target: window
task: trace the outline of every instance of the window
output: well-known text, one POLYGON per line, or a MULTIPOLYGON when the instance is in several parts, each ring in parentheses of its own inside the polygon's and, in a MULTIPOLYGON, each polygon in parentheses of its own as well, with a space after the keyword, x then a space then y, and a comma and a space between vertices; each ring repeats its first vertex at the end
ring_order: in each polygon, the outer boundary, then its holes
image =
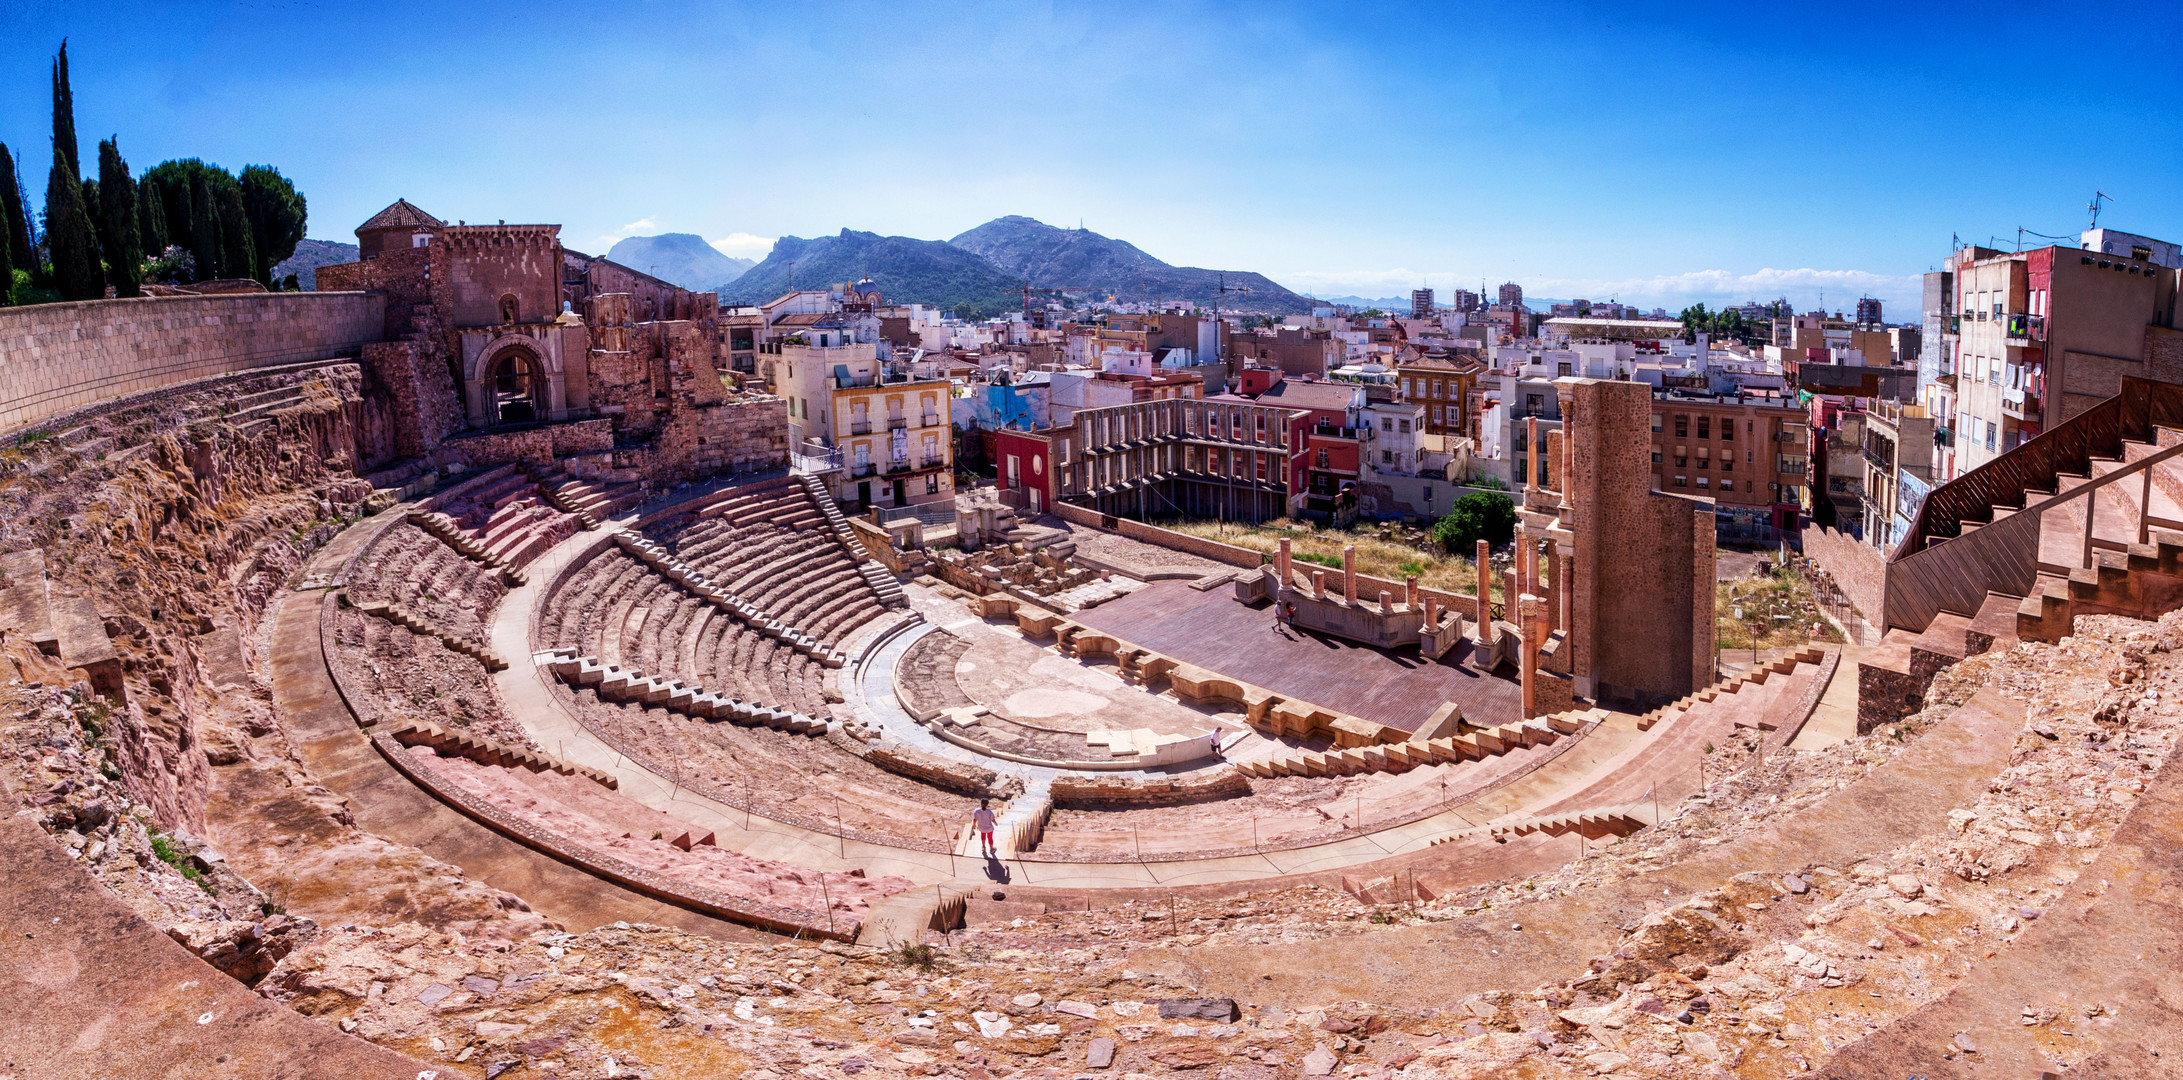
POLYGON ((1679 439, 1687 438, 1689 433, 1689 419, 1687 415, 1680 414, 1675 417, 1675 436, 1679 439))
POLYGON ((1652 451, 1651 456, 1652 462, 1655 466, 1661 464, 1663 460, 1663 453, 1657 448, 1652 451))
POLYGON ((1557 365, 1558 371, 1558 375, 1566 377, 1572 375, 1572 365, 1566 362, 1562 362, 1557 365))
POLYGON ((1543 395, 1537 394, 1526 394, 1526 415, 1541 415, 1543 411, 1543 395))
POLYGON ((1393 464, 1394 456, 1393 451, 1382 449, 1382 464, 1393 464))
POLYGON ((1686 488, 1689 486, 1687 476, 1676 476, 1674 479, 1674 486, 1678 488, 1686 488))
POLYGON ((1711 418, 1707 416, 1699 416, 1697 420, 1697 439, 1709 439, 1711 435, 1711 418))
POLYGON ((1701 489, 1705 489, 1710 486, 1710 482, 1708 478, 1702 476, 1697 478, 1696 482, 1696 486, 1701 489))
POLYGON ((1660 414, 1654 413, 1651 418, 1651 429, 1655 434, 1660 433, 1663 429, 1663 419, 1660 414))
POLYGON ((1688 468, 1688 459, 1687 455, 1679 455, 1675 457, 1676 466, 1680 468, 1688 468))
POLYGON ((1412 429, 1412 420, 1405 418, 1398 421, 1398 430, 1400 434, 1410 434, 1412 429))
POLYGON ((927 474, 926 481, 926 494, 938 494, 939 473, 927 474))
POLYGON ((1731 418, 1724 421, 1721 430, 1721 437, 1722 441, 1734 441, 1735 437, 1734 433, 1735 427, 1734 420, 1731 418))
POLYGON ((1745 492, 1748 494, 1752 492, 1753 486, 1751 481, 1745 481, 1745 492))
POLYGON ((1394 429, 1394 420, 1390 417, 1381 417, 1380 430, 1384 432, 1392 433, 1394 429))
POLYGON ((1720 469, 1724 472, 1733 472, 1733 456, 1724 456, 1721 460, 1720 469))
POLYGON ((1444 413, 1444 406, 1438 405, 1432 406, 1432 421, 1435 425, 1444 423, 1443 417, 1444 413))

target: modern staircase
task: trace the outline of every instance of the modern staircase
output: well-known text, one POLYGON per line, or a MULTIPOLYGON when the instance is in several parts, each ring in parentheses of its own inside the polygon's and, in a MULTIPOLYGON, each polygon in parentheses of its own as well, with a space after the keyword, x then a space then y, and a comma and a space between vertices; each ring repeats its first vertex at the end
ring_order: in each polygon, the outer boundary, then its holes
POLYGON ((497 555, 445 514, 422 510, 408 512, 406 520, 424 530, 464 557, 495 569, 503 584, 513 587, 522 585, 527 578, 519 570, 497 555))
POLYGON ((2009 639, 2060 641, 2080 614, 2115 614, 2151 619, 2183 603, 2183 386, 2125 377, 2120 392, 1930 493, 1886 567, 1879 623, 1886 629, 1880 645, 1860 665, 1860 731, 1914 712, 1934 672, 2009 639))
POLYGON ((1551 743, 1566 734, 1576 733, 1606 717, 1606 710, 1595 709, 1557 714, 1441 738, 1390 743, 1320 752, 1310 751, 1232 763, 1236 769, 1250 776, 1265 778, 1288 776, 1326 777, 1370 773, 1400 773, 1422 765, 1477 760, 1509 752, 1514 749, 1551 743))
POLYGON ((665 547, 641 537, 617 532, 612 539, 626 552, 658 573, 763 633, 831 668, 840 668, 848 662, 845 654, 829 648, 813 635, 773 617, 755 603, 732 594, 710 581, 706 576, 680 561, 665 547))
POLYGON ((852 528, 818 477, 801 473, 797 479, 820 512, 836 538, 842 545, 856 565, 857 571, 879 596, 883 605, 893 610, 908 607, 907 597, 899 582, 882 566, 868 557, 852 528))
POLYGON ((361 601, 354 604, 358 611, 384 619, 418 634, 435 638, 450 650, 477 660, 491 673, 507 669, 508 663, 482 643, 444 629, 434 621, 396 602, 382 601, 361 601))
POLYGON ((609 789, 618 789, 618 779, 601 771, 572 763, 547 755, 418 720, 402 720, 374 726, 371 730, 372 735, 388 735, 403 746, 428 745, 443 756, 460 757, 487 765, 505 768, 523 768, 534 773, 551 771, 559 774, 585 777, 609 789))
POLYGON ((1660 810, 1648 801, 1615 806, 1601 807, 1494 823, 1489 828, 1495 838, 1542 833, 1555 836, 1577 831, 1589 839, 1610 836, 1626 836, 1658 822, 1660 810))
POLYGON ((600 663, 595 657, 577 655, 576 650, 567 648, 554 651, 543 658, 558 678, 569 685, 593 689, 602 699, 659 706, 673 712, 710 721, 727 721, 812 736, 827 734, 831 723, 787 710, 712 693, 680 681, 655 678, 634 669, 600 663))

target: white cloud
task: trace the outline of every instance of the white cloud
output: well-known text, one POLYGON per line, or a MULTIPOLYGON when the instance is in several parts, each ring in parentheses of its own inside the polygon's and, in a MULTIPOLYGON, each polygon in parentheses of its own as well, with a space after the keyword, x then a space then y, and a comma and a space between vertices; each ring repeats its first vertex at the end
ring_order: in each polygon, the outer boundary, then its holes
POLYGON ((764 237, 742 232, 734 232, 722 238, 710 241, 711 246, 725 255, 733 257, 763 260, 770 251, 776 238, 764 237))
POLYGON ((597 237, 600 243, 609 247, 619 240, 642 232, 649 233, 658 229, 657 224, 648 217, 624 225, 614 232, 597 237))
MULTIPOLYGON (((1562 298, 1578 297, 1676 309, 1701 301, 1713 306, 1786 297, 1800 309, 1818 306, 1823 295, 1828 309, 1850 308, 1857 297, 1869 295, 1883 300, 1891 319, 1913 318, 1921 300, 1921 278, 1917 275, 1891 275, 1859 270, 1837 270, 1764 268, 1746 273, 1706 270, 1632 278, 1516 277, 1528 295, 1562 298)), ((1423 284, 1444 291, 1452 287, 1471 287, 1472 278, 1448 272, 1423 272, 1399 269, 1340 272, 1296 272, 1277 278, 1287 287, 1323 295, 1400 296, 1423 284)), ((1499 279, 1486 282, 1489 290, 1501 284, 1499 279)))

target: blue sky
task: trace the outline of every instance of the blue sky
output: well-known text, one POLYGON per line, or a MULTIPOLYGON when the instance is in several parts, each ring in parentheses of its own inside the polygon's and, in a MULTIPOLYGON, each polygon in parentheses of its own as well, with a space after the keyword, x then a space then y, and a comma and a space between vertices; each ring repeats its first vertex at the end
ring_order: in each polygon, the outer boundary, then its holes
POLYGON ((1949 5, 1358 4, 598 3, 13 2, 0 16, 0 139, 26 157, 26 185, 39 194, 48 157, 47 76, 52 47, 69 37, 81 142, 115 134, 138 169, 174 155, 279 166, 310 198, 313 237, 336 239, 398 195, 450 219, 560 222, 568 245, 598 252, 629 232, 694 231, 735 254, 759 254, 768 238, 855 229, 942 239, 1004 213, 1088 226, 1179 264, 1262 270, 1293 289, 1371 295, 1516 279, 1531 293, 1670 305, 1776 297, 1837 307, 1868 290, 1901 316, 1915 306, 1915 277, 1945 257, 1952 233, 1981 243, 2019 228, 2074 236, 2095 187, 2115 197, 2106 225, 2183 241, 2183 133, 2158 104, 2178 99, 2183 5, 1949 5))

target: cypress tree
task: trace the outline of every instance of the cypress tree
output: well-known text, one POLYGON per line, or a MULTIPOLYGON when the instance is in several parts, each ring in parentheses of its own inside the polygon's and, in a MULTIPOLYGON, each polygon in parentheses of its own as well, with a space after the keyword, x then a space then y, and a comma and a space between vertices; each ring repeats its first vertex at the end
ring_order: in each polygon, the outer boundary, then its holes
POLYGON ((29 270, 34 263, 33 252, 34 243, 25 210, 25 199, 21 187, 19 173, 12 155, 6 146, 0 144, 0 207, 10 231, 10 253, 12 265, 29 270))
POLYGON ((221 249, 224 258, 221 277, 264 280, 263 268, 259 265, 248 217, 244 207, 240 189, 232 180, 223 175, 221 183, 217 184, 215 207, 219 224, 221 249))
POLYGON ((100 178, 98 183, 104 227, 102 238, 109 280, 115 287, 117 297, 139 296, 142 277, 140 232, 137 213, 138 199, 135 184, 113 138, 100 142, 100 178))
POLYGON ((163 254, 168 242, 164 212, 156 184, 148 177, 138 187, 138 213, 140 237, 144 253, 149 257, 156 258, 163 254))
POLYGON ((73 119, 72 90, 70 84, 65 38, 54 61, 52 80, 52 116, 54 148, 66 163, 71 176, 82 176, 73 119))
POLYGON ((82 187, 69 168, 61 148, 56 147, 48 185, 46 212, 46 230, 56 285, 64 300, 85 300, 103 297, 104 285, 87 210, 82 201, 82 187))
POLYGON ((188 178, 188 197, 191 247, 197 268, 197 275, 200 280, 208 280, 224 276, 219 229, 213 206, 213 199, 202 172, 194 172, 188 178))
POLYGON ((98 192, 98 185, 96 179, 80 177, 82 190, 82 199, 92 231, 94 253, 104 252, 105 239, 102 209, 103 204, 98 192))
POLYGON ((259 279, 269 286, 274 284, 271 275, 278 264, 293 255, 305 232, 307 216, 306 201, 287 179, 271 166, 253 165, 245 168, 238 178, 243 206, 248 217, 254 250, 258 261, 259 279))
MULTIPOLYGON (((12 242, 0 242, 0 307, 13 304, 14 277, 12 251, 14 246, 12 242)), ((12 235, 7 239, 12 240, 13 226, 0 215, 0 231, 6 231, 12 235)))

